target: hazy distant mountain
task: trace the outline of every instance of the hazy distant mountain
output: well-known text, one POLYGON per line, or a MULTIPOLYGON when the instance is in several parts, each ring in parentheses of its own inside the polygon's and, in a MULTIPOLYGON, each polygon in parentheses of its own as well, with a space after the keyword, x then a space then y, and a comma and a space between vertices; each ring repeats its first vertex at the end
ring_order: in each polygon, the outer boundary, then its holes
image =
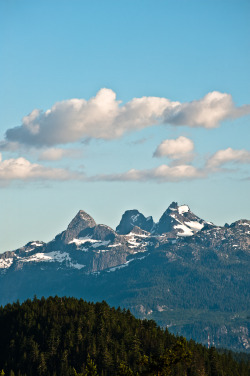
POLYGON ((60 295, 74 296, 96 301, 106 299, 110 304, 130 308, 137 316, 156 319, 163 326, 204 343, 208 343, 240 350, 250 351, 249 276, 250 246, 250 220, 240 220, 230 225, 220 227, 204 220, 192 213, 187 205, 178 206, 174 201, 163 214, 158 223, 154 223, 153 217, 146 217, 137 210, 129 210, 124 213, 116 231, 105 225, 97 224, 91 216, 81 209, 70 223, 67 229, 57 236, 50 242, 32 241, 17 250, 0 255, 0 304, 5 304, 18 299, 22 300, 35 294, 39 296, 60 295))

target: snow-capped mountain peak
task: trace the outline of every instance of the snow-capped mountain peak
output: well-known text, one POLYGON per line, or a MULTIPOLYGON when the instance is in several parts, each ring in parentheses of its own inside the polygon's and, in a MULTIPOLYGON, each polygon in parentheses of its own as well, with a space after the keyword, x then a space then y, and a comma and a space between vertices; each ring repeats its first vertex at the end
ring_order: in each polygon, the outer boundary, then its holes
POLYGON ((163 214, 154 229, 154 234, 168 234, 172 237, 177 236, 191 236, 198 231, 202 229, 207 222, 200 218, 190 211, 189 205, 180 205, 179 207, 177 202, 172 202, 171 204, 163 214))

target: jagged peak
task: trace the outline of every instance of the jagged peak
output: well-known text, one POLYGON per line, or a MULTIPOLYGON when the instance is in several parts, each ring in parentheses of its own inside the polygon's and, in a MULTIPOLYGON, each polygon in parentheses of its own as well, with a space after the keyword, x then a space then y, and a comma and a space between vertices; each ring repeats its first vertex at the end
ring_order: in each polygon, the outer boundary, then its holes
POLYGON ((180 214, 187 213, 185 212, 190 212, 190 209, 188 205, 184 204, 179 206, 177 202, 172 202, 169 206, 165 212, 166 213, 170 214, 168 213, 172 211, 176 211, 180 214))
POLYGON ((71 223, 76 219, 81 219, 87 221, 93 221, 95 222, 93 218, 86 212, 83 210, 79 210, 78 212, 71 222, 71 223))
POLYGON ((87 228, 92 228, 96 226, 96 223, 92 217, 87 213, 83 210, 79 210, 75 217, 72 220, 69 224, 66 231, 63 234, 62 238, 65 243, 68 243, 78 236, 80 232, 86 229, 87 228))
POLYGON ((168 209, 171 210, 177 210, 178 208, 178 203, 173 201, 169 206, 168 209))
POLYGON ((119 224, 116 228, 117 233, 122 234, 127 234, 132 230, 134 226, 137 226, 144 230, 149 231, 151 230, 154 224, 153 219, 151 216, 146 218, 143 214, 136 209, 131 209, 133 210, 126 210, 122 216, 121 220, 119 224))
POLYGON ((123 213, 122 218, 124 217, 136 215, 144 215, 140 212, 138 211, 140 210, 134 209, 129 209, 131 210, 127 210, 123 213))

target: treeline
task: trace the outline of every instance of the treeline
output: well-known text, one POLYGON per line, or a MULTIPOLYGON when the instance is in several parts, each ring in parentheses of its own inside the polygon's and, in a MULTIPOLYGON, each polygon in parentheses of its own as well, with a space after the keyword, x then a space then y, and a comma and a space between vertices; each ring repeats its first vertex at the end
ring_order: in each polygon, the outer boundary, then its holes
POLYGON ((236 362, 231 353, 219 354, 214 348, 208 349, 192 341, 187 341, 182 337, 177 337, 162 329, 153 321, 141 320, 137 319, 127 310, 110 308, 106 302, 98 303, 86 303, 83 299, 51 297, 24 301, 24 304, 15 303, 0 307, 0 375, 11 376, 66 376, 89 375, 111 376, 118 375, 163 375, 186 376, 249 376, 250 364, 245 362, 236 362))

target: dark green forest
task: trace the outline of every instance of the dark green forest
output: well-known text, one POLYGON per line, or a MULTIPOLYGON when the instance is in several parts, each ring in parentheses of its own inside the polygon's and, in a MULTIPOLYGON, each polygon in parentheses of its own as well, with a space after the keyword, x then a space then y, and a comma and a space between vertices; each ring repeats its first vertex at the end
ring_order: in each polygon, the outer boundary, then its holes
POLYGON ((184 337, 175 336, 157 326, 153 320, 144 320, 136 319, 129 310, 110 308, 106 302, 98 303, 88 303, 81 299, 52 297, 38 299, 36 297, 32 300, 28 299, 22 305, 18 302, 0 308, 0 375, 13 376, 62 376, 95 375, 105 376, 114 375, 162 375, 185 376, 250 376, 250 363, 237 360, 232 352, 218 353, 214 347, 208 349, 192 340, 188 341, 184 337))

